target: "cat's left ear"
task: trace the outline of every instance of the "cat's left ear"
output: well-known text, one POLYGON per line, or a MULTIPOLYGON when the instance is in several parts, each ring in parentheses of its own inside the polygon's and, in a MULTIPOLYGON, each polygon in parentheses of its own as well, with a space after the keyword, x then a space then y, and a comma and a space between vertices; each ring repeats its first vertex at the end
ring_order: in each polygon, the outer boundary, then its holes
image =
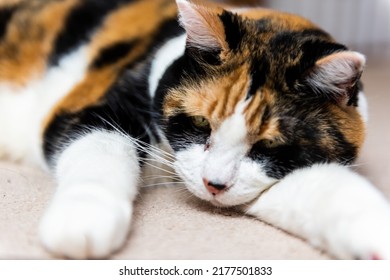
POLYGON ((364 56, 358 52, 348 51, 342 51, 331 54, 320 59, 316 62, 313 68, 309 70, 303 82, 312 89, 315 93, 332 100, 342 105, 350 105, 356 97, 358 89, 357 83, 358 83, 364 68, 366 60, 364 56))
POLYGON ((187 35, 187 47, 197 48, 203 51, 228 51, 228 44, 226 40, 225 28, 220 16, 222 14, 228 12, 219 7, 206 5, 202 4, 197 1, 176 0, 179 12, 179 21, 186 31, 187 35))

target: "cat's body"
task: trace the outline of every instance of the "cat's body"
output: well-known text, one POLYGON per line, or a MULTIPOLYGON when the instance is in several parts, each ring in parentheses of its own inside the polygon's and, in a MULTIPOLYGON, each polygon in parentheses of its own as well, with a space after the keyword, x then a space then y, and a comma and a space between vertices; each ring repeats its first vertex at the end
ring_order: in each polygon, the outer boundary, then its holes
POLYGON ((103 257, 120 248, 127 236, 142 166, 164 163, 173 167, 191 192, 217 206, 233 206, 306 239, 313 244, 343 258, 390 258, 390 206, 369 183, 344 167, 356 158, 364 139, 366 107, 359 80, 364 64, 364 57, 335 42, 330 36, 308 21, 296 16, 260 9, 224 9, 186 1, 154 0, 141 1, 131 0, 75 0, 51 1, 36 0, 32 1, 10 1, 0 6, 0 156, 7 159, 38 163, 51 169, 58 181, 58 189, 43 219, 40 230, 43 244, 54 253, 76 258, 103 257), (155 147, 162 143, 169 143, 176 158, 155 147), (177 19, 177 4, 180 12, 180 25, 177 19))

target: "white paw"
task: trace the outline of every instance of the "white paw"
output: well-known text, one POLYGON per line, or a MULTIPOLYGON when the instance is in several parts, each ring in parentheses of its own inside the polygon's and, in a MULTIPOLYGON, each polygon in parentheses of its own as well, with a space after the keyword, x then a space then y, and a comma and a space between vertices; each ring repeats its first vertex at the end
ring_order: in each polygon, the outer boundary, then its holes
POLYGON ((131 218, 132 207, 129 201, 123 198, 119 199, 115 197, 110 193, 103 189, 96 186, 72 186, 69 190, 58 192, 46 212, 41 222, 40 229, 40 235, 41 241, 46 248, 56 255, 70 258, 79 259, 93 258, 93 259, 106 257, 121 247, 126 239, 131 218))
POLYGON ((367 223, 361 226, 359 232, 355 232, 351 237, 350 243, 354 243, 353 249, 355 259, 389 260, 390 260, 390 225, 389 227, 390 220, 387 220, 382 223, 378 223, 375 225, 372 223, 367 223))
POLYGON ((334 250, 333 250, 339 258, 352 259, 380 260, 383 259, 390 260, 390 220, 388 216, 387 218, 378 216, 370 215, 372 217, 362 217, 358 219, 352 219, 352 221, 345 221, 344 225, 339 227, 339 229, 344 229, 339 232, 337 242, 333 244, 334 250))

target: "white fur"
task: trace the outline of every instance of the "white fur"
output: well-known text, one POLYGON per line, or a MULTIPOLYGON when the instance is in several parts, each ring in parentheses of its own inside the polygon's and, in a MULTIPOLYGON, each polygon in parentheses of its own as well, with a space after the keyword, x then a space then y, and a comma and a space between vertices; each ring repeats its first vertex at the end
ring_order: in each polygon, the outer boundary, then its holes
POLYGON ((0 157, 6 157, 14 160, 44 165, 42 150, 41 136, 42 130, 42 123, 44 119, 53 107, 53 105, 63 97, 84 77, 88 63, 86 49, 82 47, 77 50, 62 58, 59 62, 58 66, 50 68, 44 73, 42 77, 35 77, 24 87, 20 87, 0 81, 0 124, 1 130, 0 137, 0 157))
POLYGON ((368 104, 367 99, 363 91, 360 91, 358 97, 358 105, 357 109, 361 116, 363 121, 366 123, 368 122, 369 117, 368 108, 368 104))
POLYGON ((149 77, 149 93, 151 97, 154 97, 156 91, 160 80, 170 65, 181 56, 184 54, 186 41, 186 34, 179 36, 169 40, 157 51, 154 57, 151 67, 151 71, 149 77))
POLYGON ((135 147, 129 140, 119 134, 103 131, 96 131, 85 135, 71 144, 59 157, 55 173, 58 183, 58 188, 51 204, 47 210, 41 223, 40 232, 41 239, 45 247, 56 254, 73 258, 103 258, 122 246, 127 236, 131 219, 132 209, 132 204, 137 192, 137 187, 140 171, 135 147))
POLYGON ((235 113, 224 121, 216 132, 211 135, 210 149, 206 150, 204 145, 195 144, 186 149, 176 152, 175 169, 183 179, 188 189, 198 197, 219 206, 230 206, 245 203, 255 198, 263 191, 271 186, 276 180, 268 177, 265 173, 262 165, 244 157, 249 148, 246 141, 247 131, 243 114, 243 110, 247 103, 240 102, 236 108, 235 113), (221 184, 226 184, 229 188, 225 191, 214 196, 208 192, 203 183, 202 178, 221 184))
POLYGON ((390 259, 390 207, 388 202, 366 179, 354 173, 346 167, 334 164, 316 165, 311 167, 295 171, 282 180, 260 196, 251 206, 246 209, 247 213, 303 238, 307 239, 313 245, 326 250, 338 258, 350 258, 368 259, 377 257, 386 259, 390 259))
POLYGON ((243 109, 246 103, 240 103, 237 107, 234 114, 226 119, 217 130, 211 135, 210 146, 209 150, 206 153, 206 158, 202 173, 202 177, 212 182, 229 186, 233 185, 238 175, 237 173, 241 160, 245 155, 249 147, 246 141, 247 131, 245 117, 243 114, 243 109))
MULTIPOLYGON (((208 201, 217 206, 225 207, 237 205, 245 203, 255 198, 263 191, 271 186, 276 180, 268 177, 263 170, 262 165, 256 163, 248 159, 241 160, 237 167, 234 185, 227 190, 215 196, 208 192, 202 181, 204 166, 206 164, 207 156, 203 145, 194 145, 189 148, 176 153, 176 160, 173 167, 183 180, 188 190, 201 199, 208 201)), ((220 165, 220 169, 224 168, 220 165)))

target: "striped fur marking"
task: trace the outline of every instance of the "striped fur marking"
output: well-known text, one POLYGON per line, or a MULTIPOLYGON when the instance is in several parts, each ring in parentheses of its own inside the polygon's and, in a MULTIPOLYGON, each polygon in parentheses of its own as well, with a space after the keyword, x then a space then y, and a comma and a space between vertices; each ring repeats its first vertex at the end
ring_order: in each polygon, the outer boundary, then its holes
POLYGON ((118 79, 125 69, 130 69, 147 57, 154 42, 153 37, 157 37, 161 27, 177 15, 176 8, 173 2, 169 1, 169 6, 166 0, 156 0, 154 1, 139 1, 135 2, 131 1, 117 10, 112 12, 104 21, 99 31, 92 37, 88 47, 89 53, 90 67, 84 79, 65 96, 54 108, 47 118, 44 124, 43 132, 56 117, 62 114, 79 112, 88 107, 92 107, 105 102, 105 95, 118 79), (140 17, 140 14, 147 16, 140 17))
POLYGON ((16 6, 8 6, 4 7, 0 7, 0 41, 2 40, 7 31, 7 28, 8 24, 12 17, 16 9, 16 6))
POLYGON ((54 41, 59 31, 62 28, 64 20, 68 13, 76 4, 76 0, 68 0, 64 1, 54 1, 46 3, 39 1, 24 2, 13 14, 11 20, 8 24, 7 31, 0 42, 0 76, 0 80, 9 83, 17 85, 24 85, 32 79, 39 78, 45 70, 46 66, 46 61, 52 50, 54 41))

